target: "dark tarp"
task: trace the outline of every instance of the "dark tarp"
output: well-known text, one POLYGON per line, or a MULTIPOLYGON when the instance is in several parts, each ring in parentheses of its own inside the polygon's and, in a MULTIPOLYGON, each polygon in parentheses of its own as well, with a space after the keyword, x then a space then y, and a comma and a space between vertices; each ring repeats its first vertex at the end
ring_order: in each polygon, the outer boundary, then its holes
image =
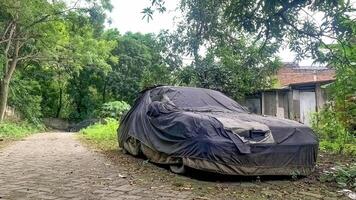
POLYGON ((149 148, 172 157, 195 159, 232 166, 267 168, 279 168, 288 167, 298 169, 306 167, 308 172, 314 168, 317 156, 318 142, 316 137, 310 128, 294 121, 252 114, 248 113, 236 102, 219 92, 201 88, 179 87, 161 86, 142 92, 132 108, 122 120, 119 130, 120 147, 131 137, 136 139, 149 148))

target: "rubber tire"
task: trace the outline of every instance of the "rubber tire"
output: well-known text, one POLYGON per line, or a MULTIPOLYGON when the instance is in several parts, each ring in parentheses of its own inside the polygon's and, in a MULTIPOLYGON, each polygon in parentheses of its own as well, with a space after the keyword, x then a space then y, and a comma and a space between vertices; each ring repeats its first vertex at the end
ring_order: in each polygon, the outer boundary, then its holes
POLYGON ((170 170, 174 173, 179 174, 183 174, 187 171, 186 170, 185 166, 182 164, 178 165, 170 165, 170 170))
POLYGON ((137 140, 133 138, 129 138, 128 141, 125 142, 123 146, 123 149, 130 154, 134 156, 139 156, 141 152, 140 147, 140 141, 137 140))

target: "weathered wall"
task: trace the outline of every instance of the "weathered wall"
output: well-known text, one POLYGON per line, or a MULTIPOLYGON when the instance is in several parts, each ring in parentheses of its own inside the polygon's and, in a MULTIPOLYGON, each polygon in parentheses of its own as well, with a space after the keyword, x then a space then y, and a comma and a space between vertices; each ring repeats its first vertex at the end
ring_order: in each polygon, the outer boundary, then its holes
POLYGON ((8 105, 5 111, 5 119, 15 121, 17 121, 21 119, 21 115, 16 111, 16 109, 9 106, 8 105))
POLYGON ((64 119, 56 118, 45 118, 44 117, 43 122, 45 125, 45 126, 53 129, 64 130, 68 130, 68 129, 71 125, 71 123, 64 119))
POLYGON ((263 101, 264 112, 263 114, 267 115, 276 116, 277 111, 276 100, 276 92, 272 91, 274 92, 264 92, 264 103, 263 101))
POLYGON ((258 114, 262 114, 261 105, 261 98, 259 97, 253 97, 255 98, 250 98, 246 99, 243 103, 244 106, 247 107, 250 112, 258 114))
POLYGON ((283 91, 279 91, 278 94, 278 102, 277 113, 277 117, 284 118, 288 118, 288 93, 283 91))
POLYGON ((316 99, 317 111, 320 111, 325 105, 328 99, 327 94, 325 90, 326 89, 321 88, 320 84, 317 84, 315 88, 316 95, 316 99))
POLYGON ((293 120, 300 121, 300 95, 299 90, 293 90, 292 93, 292 116, 289 117, 293 120))

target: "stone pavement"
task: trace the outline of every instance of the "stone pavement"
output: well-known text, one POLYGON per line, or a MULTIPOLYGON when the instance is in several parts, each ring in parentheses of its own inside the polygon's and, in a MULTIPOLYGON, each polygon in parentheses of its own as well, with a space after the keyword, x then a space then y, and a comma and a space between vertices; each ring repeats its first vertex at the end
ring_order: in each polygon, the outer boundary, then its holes
POLYGON ((34 135, 26 139, 13 144, 0 150, 0 199, 89 199, 114 199, 118 200, 123 199, 192 199, 190 192, 177 191, 167 186, 156 187, 144 186, 139 186, 132 183, 132 177, 127 177, 123 173, 128 169, 120 169, 120 166, 116 166, 103 155, 87 149, 74 139, 74 135, 71 133, 55 132, 57 133, 46 133, 34 135))

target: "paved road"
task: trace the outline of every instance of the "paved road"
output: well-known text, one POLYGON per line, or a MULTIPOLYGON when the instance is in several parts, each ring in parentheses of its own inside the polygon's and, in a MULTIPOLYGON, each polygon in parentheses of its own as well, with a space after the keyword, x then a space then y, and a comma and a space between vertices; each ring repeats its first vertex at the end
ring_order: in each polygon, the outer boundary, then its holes
POLYGON ((126 178, 124 173, 128 169, 120 169, 120 166, 114 165, 101 154, 87 149, 74 139, 74 135, 70 133, 55 132, 57 133, 51 133, 37 134, 0 150, 0 199, 107 199, 191 199, 190 193, 184 192, 176 191, 167 186, 167 188, 158 187, 140 186, 131 183, 133 181, 131 177, 126 178))

